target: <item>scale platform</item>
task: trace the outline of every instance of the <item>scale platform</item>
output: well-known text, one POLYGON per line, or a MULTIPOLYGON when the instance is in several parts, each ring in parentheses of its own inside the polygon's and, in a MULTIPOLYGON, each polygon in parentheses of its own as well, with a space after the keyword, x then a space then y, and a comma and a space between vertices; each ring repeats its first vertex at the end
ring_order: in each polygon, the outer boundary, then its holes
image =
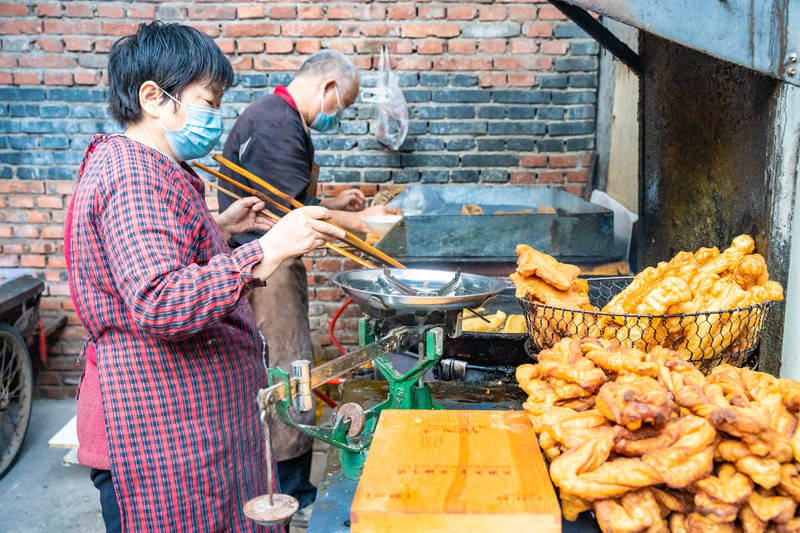
MULTIPOLYGON (((326 457, 326 463, 313 511, 307 529, 308 533, 347 533, 351 531, 350 513, 359 480, 346 477, 341 468, 338 451, 331 446, 326 457)), ((476 384, 441 382, 429 383, 434 400, 443 408, 451 410, 496 410, 521 409, 521 404, 527 396, 514 384, 476 384)), ((387 382, 363 380, 350 380, 343 385, 341 402, 357 402, 367 406, 382 401, 388 392, 387 382)), ((583 513, 576 522, 569 522, 562 519, 561 531, 565 533, 594 532, 600 531, 596 523, 589 513, 583 513)))

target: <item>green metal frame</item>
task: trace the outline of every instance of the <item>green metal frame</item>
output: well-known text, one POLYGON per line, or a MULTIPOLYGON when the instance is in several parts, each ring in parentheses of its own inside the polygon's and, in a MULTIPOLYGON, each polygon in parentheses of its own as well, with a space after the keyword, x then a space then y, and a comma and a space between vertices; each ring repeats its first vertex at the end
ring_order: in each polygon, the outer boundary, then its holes
MULTIPOLYGON (((442 340, 444 331, 440 328, 431 328, 425 332, 425 356, 411 369, 403 375, 394 369, 388 357, 382 355, 375 359, 374 363, 389 383, 389 394, 386 400, 364 411, 364 428, 357 437, 348 437, 347 433, 350 423, 338 416, 333 427, 328 427, 300 424, 293 420, 289 411, 291 405, 290 380, 287 372, 279 368, 268 368, 269 387, 282 382, 285 388, 285 398, 273 404, 279 420, 289 426, 340 449, 340 458, 343 471, 348 478, 356 479, 360 476, 373 435, 381 412, 385 409, 441 409, 432 400, 430 387, 419 379, 442 358, 443 353, 442 340)), ((364 346, 375 342, 374 335, 370 332, 364 319, 359 320, 359 345, 364 346)))

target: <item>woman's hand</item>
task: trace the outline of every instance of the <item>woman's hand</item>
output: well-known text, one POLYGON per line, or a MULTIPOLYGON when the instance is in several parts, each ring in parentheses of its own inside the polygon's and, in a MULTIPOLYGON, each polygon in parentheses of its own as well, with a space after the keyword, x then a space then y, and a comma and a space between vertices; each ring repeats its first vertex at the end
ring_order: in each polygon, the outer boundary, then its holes
POLYGON ((323 245, 327 242, 345 237, 344 231, 326 222, 332 216, 328 209, 317 206, 309 206, 293 210, 284 216, 276 223, 272 229, 259 239, 264 256, 261 262, 253 270, 253 275, 265 281, 285 259, 301 256, 323 245))
POLYGON ((343 191, 334 197, 326 198, 321 202, 322 206, 332 210, 353 211, 359 211, 363 209, 365 205, 365 195, 358 189, 348 189, 343 191))
POLYGON ((401 208, 391 207, 383 205, 374 205, 355 214, 356 219, 355 224, 358 232, 367 233, 369 229, 364 221, 365 217, 385 215, 398 215, 402 214, 401 208))
POLYGON ((233 203, 224 211, 215 217, 215 219, 223 234, 225 241, 228 241, 233 235, 255 231, 267 232, 276 224, 276 221, 261 213, 265 206, 264 202, 255 197, 247 197, 238 200, 233 203))

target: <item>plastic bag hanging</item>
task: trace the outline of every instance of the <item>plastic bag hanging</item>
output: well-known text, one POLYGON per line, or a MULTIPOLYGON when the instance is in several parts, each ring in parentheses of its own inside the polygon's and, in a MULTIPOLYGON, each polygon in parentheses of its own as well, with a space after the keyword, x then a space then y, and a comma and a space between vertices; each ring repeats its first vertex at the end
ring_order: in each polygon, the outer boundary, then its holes
POLYGON ((374 89, 363 90, 362 95, 362 101, 376 104, 378 111, 377 116, 373 123, 373 127, 377 140, 382 144, 394 150, 398 150, 407 136, 409 123, 408 107, 396 76, 391 70, 387 47, 383 46, 381 52, 379 64, 379 73, 377 85, 374 89))

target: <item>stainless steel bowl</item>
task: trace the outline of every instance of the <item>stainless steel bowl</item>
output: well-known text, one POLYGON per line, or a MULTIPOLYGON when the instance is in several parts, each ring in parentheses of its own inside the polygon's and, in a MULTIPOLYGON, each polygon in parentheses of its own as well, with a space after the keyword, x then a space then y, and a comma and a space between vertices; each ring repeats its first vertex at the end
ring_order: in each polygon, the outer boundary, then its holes
MULTIPOLYGON (((335 275, 333 280, 342 290, 346 294, 357 302, 381 310, 452 310, 477 307, 501 292, 506 285, 504 281, 484 276, 461 273, 461 280, 454 293, 442 296, 434 295, 407 295, 393 290, 381 281, 382 270, 378 269, 363 269, 344 272, 335 275)), ((392 276, 413 289, 430 293, 448 284, 456 276, 456 272, 424 269, 396 269, 389 269, 392 276)))

